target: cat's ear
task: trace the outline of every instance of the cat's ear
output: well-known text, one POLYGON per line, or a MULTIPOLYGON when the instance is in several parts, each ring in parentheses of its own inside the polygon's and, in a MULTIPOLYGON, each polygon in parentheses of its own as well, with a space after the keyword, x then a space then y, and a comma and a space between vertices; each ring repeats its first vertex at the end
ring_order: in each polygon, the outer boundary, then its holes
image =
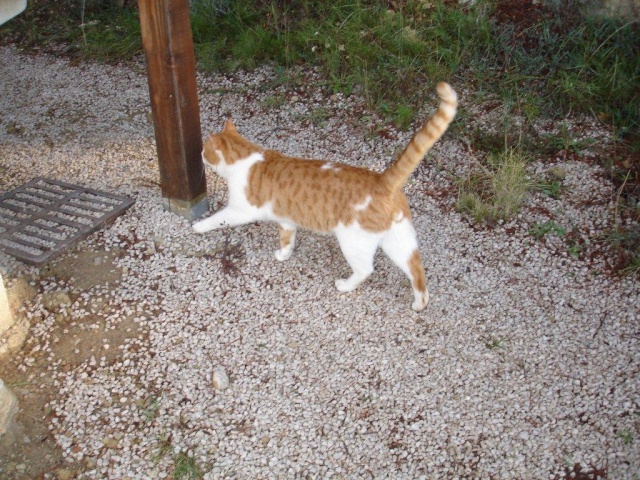
POLYGON ((205 144, 210 143, 212 144, 214 149, 218 149, 220 144, 220 140, 218 138, 215 134, 210 134, 205 142, 205 144))
POLYGON ((226 120, 223 131, 233 132, 237 133, 237 130, 231 118, 226 120))

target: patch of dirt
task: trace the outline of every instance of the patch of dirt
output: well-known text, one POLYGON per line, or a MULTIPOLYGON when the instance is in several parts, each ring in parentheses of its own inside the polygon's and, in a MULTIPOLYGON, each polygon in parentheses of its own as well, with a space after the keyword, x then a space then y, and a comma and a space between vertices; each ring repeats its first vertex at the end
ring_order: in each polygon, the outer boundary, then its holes
POLYGON ((503 0, 496 2, 494 16, 498 23, 502 24, 506 23, 510 23, 518 27, 518 31, 528 29, 539 24, 552 15, 552 10, 546 5, 541 2, 534 2, 534 0, 503 0))
MULTIPOLYGON (((45 473, 52 473, 59 478, 64 478, 65 470, 76 472, 92 466, 65 463, 61 452, 48 428, 54 415, 47 404, 54 398, 56 390, 48 371, 49 362, 44 355, 35 356, 36 363, 24 373, 17 369, 17 362, 10 361, 0 367, 0 376, 16 395, 20 409, 15 418, 17 426, 0 439, 0 463, 4 466, 0 471, 2 480, 22 480, 44 478, 45 473)), ((61 371, 69 371, 93 356, 97 358, 105 357, 108 364, 115 361, 123 354, 119 348, 126 340, 142 333, 139 326, 130 319, 126 319, 114 330, 101 330, 87 329, 77 325, 69 329, 63 324, 57 325, 51 333, 55 343, 51 349, 56 360, 61 362, 59 367, 61 371), (105 344, 109 345, 109 350, 104 349, 105 344)), ((89 317, 85 321, 90 324, 97 319, 89 317)))
MULTIPOLYGON (((66 463, 61 451, 48 427, 55 416, 48 404, 55 398, 58 388, 53 385, 51 364, 60 372, 66 372, 93 358, 110 365, 124 354, 121 348, 127 340, 136 337, 146 338, 146 333, 131 315, 121 320, 115 327, 107 325, 106 319, 112 308, 103 298, 90 295, 85 309, 91 312, 80 320, 71 318, 68 306, 57 308, 54 323, 47 332, 49 347, 34 351, 34 347, 46 343, 40 338, 36 338, 12 358, 3 360, 0 364, 0 376, 17 397, 19 406, 14 427, 0 439, 0 479, 5 480, 30 480, 47 478, 64 479, 75 478, 77 473, 93 468, 92 459, 86 459, 82 464, 66 463), (20 369, 26 356, 34 361, 28 369, 20 369)), ((40 270, 39 293, 43 293, 43 285, 53 279, 69 284, 73 298, 84 292, 91 292, 94 287, 117 283, 122 278, 122 270, 112 264, 118 252, 103 252, 81 251, 63 257, 55 262, 47 265, 40 270)))
POLYGON ((577 480, 597 480, 601 479, 603 480, 608 478, 608 476, 606 468, 601 468, 593 467, 588 470, 583 470, 579 464, 574 464, 573 467, 565 467, 563 476, 555 476, 554 480, 562 478, 569 478, 577 480))
POLYGON ((67 280, 77 291, 86 291, 97 285, 110 284, 114 284, 120 280, 123 274, 122 269, 113 264, 114 260, 118 257, 118 252, 114 250, 108 252, 104 251, 99 252, 87 251, 82 251, 78 252, 73 255, 68 255, 46 266, 43 270, 44 275, 48 274, 60 279, 67 280))

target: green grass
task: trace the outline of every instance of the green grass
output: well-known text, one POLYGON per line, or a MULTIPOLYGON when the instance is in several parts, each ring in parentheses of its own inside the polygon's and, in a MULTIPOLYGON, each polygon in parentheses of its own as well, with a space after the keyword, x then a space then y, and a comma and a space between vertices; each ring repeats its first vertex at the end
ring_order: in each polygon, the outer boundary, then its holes
POLYGON ((635 252, 631 257, 626 265, 623 269, 623 273, 632 276, 636 276, 640 274, 640 249, 636 246, 635 252))
POLYGON ((200 480, 203 475, 195 459, 191 456, 183 452, 174 455, 173 459, 175 467, 173 475, 174 480, 200 480))
POLYGON ((595 140, 591 138, 582 139, 574 138, 564 122, 560 124, 559 133, 554 135, 548 134, 543 136, 542 140, 543 140, 545 147, 545 151, 551 154, 559 152, 564 152, 565 156, 568 153, 574 153, 580 156, 583 154, 583 150, 591 146, 595 143, 595 140))
POLYGON ((300 115, 296 116, 296 119, 300 121, 305 121, 309 122, 318 127, 323 127, 331 117, 331 112, 327 108, 323 107, 317 107, 307 113, 300 115))
POLYGON ((567 250, 567 251, 571 256, 575 257, 579 257, 582 251, 582 247, 578 244, 571 244, 573 245, 568 245, 567 250))
POLYGON ((625 445, 630 445, 633 443, 634 439, 632 432, 628 429, 625 429, 618 432, 618 435, 622 440, 625 445))
POLYGON ((586 18, 582 24, 563 40, 562 46, 567 48, 568 65, 558 69, 553 79, 553 84, 559 97, 571 108, 583 110, 585 106, 602 118, 617 126, 621 138, 636 136, 640 125, 640 114, 637 107, 638 97, 638 84, 640 77, 640 33, 637 23, 623 23, 619 21, 586 18))
POLYGON ((523 202, 530 185, 526 171, 526 159, 520 152, 509 148, 498 154, 489 154, 484 162, 467 177, 461 183, 457 205, 459 211, 468 213, 475 221, 492 223, 498 220, 506 220, 514 216, 518 211, 523 202))
POLYGON ((133 11, 112 7, 103 11, 92 20, 81 25, 80 32, 81 34, 71 38, 79 47, 80 51, 86 56, 106 61, 113 61, 128 60, 141 51, 140 26, 138 17, 133 11))
POLYGON ((4 41, 15 42, 26 48, 53 49, 57 55, 56 45, 63 45, 62 51, 67 54, 109 62, 115 62, 131 59, 142 51, 139 20, 137 10, 131 6, 125 8, 116 6, 110 1, 87 2, 84 9, 81 2, 63 1, 54 6, 43 0, 35 0, 28 3, 26 11, 0 28, 0 43, 4 41))
POLYGON ((542 223, 537 223, 533 225, 529 232, 530 235, 534 236, 538 241, 548 234, 552 234, 556 236, 560 237, 564 236, 567 232, 565 228, 557 224, 553 221, 542 223))
MULTIPOLYGON (((418 30, 410 19, 397 12, 392 13, 379 2, 348 1, 343 0, 335 2, 266 3, 234 2, 226 15, 191 16, 197 54, 202 68, 231 71, 238 68, 252 68, 268 60, 285 67, 301 64, 319 66, 325 74, 327 86, 333 91, 347 94, 358 93, 364 96, 369 106, 390 112, 392 118, 399 127, 407 128, 413 119, 416 106, 422 105, 433 86, 433 78, 447 78, 453 71, 440 57, 446 49, 437 54, 434 49, 440 44, 449 44, 451 39, 436 38, 428 33, 437 20, 418 30)), ((440 34, 445 31, 439 26, 440 34)))
MULTIPOLYGON (((429 2, 411 0, 389 3, 378 0, 342 0, 323 2, 318 0, 284 1, 192 0, 191 5, 191 22, 196 54, 201 68, 208 71, 251 69, 266 62, 272 62, 286 69, 295 65, 315 65, 324 72, 327 86, 335 92, 362 94, 369 106, 385 113, 400 128, 409 128, 417 110, 427 103, 437 80, 447 79, 456 84, 472 85, 475 90, 496 95, 532 122, 541 115, 560 116, 569 111, 591 112, 614 126, 619 139, 640 148, 640 113, 637 105, 640 100, 640 25, 636 22, 588 16, 571 0, 564 0, 562 12, 550 7, 535 16, 526 12, 519 18, 503 17, 504 5, 489 0, 479 1, 473 6, 464 6, 440 0, 429 2)), ((127 0, 122 8, 108 0, 88 2, 83 10, 81 1, 63 0, 54 10, 46 0, 33 0, 25 13, 2 28, 0 34, 24 46, 41 46, 56 42, 65 42, 70 52, 97 59, 115 61, 131 58, 142 51, 136 2, 127 0)))
POLYGON ((613 267, 628 275, 636 275, 640 274, 640 228, 631 226, 625 228, 619 225, 605 235, 602 240, 610 246, 618 258, 618 264, 613 267))
POLYGON ((155 465, 159 462, 171 452, 172 448, 171 439, 171 435, 164 431, 157 440, 157 451, 153 453, 152 460, 155 465))
POLYGON ((537 178, 534 188, 544 194, 554 198, 560 198, 565 188, 563 181, 567 174, 567 172, 562 166, 552 166, 546 170, 545 174, 537 178))
POLYGON ((494 350, 503 348, 503 339, 492 338, 485 341, 485 347, 490 350, 494 350))
POLYGON ((281 94, 275 94, 264 99, 261 103, 262 106, 270 108, 276 108, 280 107, 286 103, 286 97, 281 94))
POLYGON ((543 193, 554 198, 559 198, 563 188, 561 180, 557 179, 552 179, 548 180, 541 180, 536 184, 536 188, 543 193))
POLYGON ((161 397, 150 396, 145 399, 143 404, 141 413, 143 417, 147 422, 151 422, 157 417, 161 404, 161 397))

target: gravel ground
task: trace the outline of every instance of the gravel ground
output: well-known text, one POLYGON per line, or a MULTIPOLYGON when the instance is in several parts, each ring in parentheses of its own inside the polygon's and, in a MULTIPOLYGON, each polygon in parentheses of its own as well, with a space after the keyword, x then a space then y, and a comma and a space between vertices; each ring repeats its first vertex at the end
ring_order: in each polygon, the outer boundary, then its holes
MULTIPOLYGON (((38 358, 44 358, 56 392, 49 427, 69 464, 83 465, 79 478, 169 478, 177 458, 192 457, 207 479, 338 478, 451 478, 542 479, 565 475, 565 469, 606 469, 610 479, 633 479, 640 472, 639 367, 640 288, 636 279, 604 275, 604 260, 575 258, 549 241, 535 242, 527 232, 531 224, 548 219, 541 211, 556 211, 559 219, 598 233, 612 220, 614 189, 595 162, 558 159, 568 188, 560 199, 532 194, 518 219, 490 230, 475 230, 449 206, 456 196, 439 195, 450 182, 447 172, 467 169, 472 161, 465 143, 452 132, 443 138, 406 187, 430 284, 431 304, 420 314, 410 311, 411 291, 403 274, 380 253, 373 276, 354 293, 338 294, 332 282, 349 271, 334 238, 302 231, 292 260, 276 262, 277 227, 259 224, 200 236, 191 232, 188 222, 162 210, 146 80, 143 63, 120 66, 78 65, 45 56, 26 56, 10 48, 0 48, 0 193, 40 175, 133 196, 137 203, 110 227, 90 237, 77 250, 110 251, 124 274, 119 284, 80 290, 54 278, 41 281, 35 299, 24 308, 32 323, 32 335, 16 360, 26 375, 38 358), (99 334, 135 323, 141 332, 115 347, 103 341, 103 352, 65 369, 54 352, 53 330, 61 315, 44 307, 44 294, 65 290, 72 301, 67 319, 99 334)), ((328 94, 314 84, 315 73, 305 73, 303 81, 286 86, 275 71, 264 68, 253 73, 199 78, 203 132, 218 130, 229 113, 247 138, 285 152, 382 169, 411 135, 388 128, 370 136, 378 119, 366 113, 359 99, 328 94)), ((9 284, 19 277, 42 273, 0 253, 0 270, 9 284)), ((226 193, 222 182, 208 176, 212 211, 220 207, 226 193)), ((435 106, 435 96, 425 100, 424 119, 435 106)), ((593 126, 592 137, 607 141, 609 135, 593 126)), ((463 105, 471 97, 456 85, 463 105)), ((533 162, 531 174, 547 167, 533 162)))

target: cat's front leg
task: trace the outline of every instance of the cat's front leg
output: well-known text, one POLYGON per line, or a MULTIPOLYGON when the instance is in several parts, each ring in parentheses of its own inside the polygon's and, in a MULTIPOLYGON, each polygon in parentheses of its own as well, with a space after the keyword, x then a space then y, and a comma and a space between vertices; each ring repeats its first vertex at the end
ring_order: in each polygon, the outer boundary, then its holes
POLYGON ((296 227, 292 225, 286 224, 279 224, 280 244, 281 248, 275 252, 275 256, 278 261, 284 261, 290 258, 293 252, 294 247, 295 243, 296 231, 296 227))
POLYGON ((203 233, 226 226, 236 226, 248 223, 257 220, 244 211, 229 207, 226 207, 211 216, 194 224, 192 228, 197 233, 203 233))

